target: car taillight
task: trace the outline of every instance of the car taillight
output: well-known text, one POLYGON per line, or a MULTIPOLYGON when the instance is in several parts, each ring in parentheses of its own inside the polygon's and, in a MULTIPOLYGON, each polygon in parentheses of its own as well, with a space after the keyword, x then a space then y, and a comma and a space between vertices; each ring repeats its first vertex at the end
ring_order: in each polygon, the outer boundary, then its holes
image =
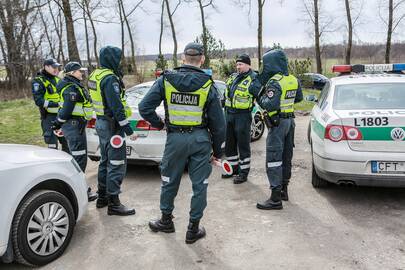
POLYGON ((96 118, 92 118, 92 119, 88 121, 87 126, 87 128, 94 129, 95 127, 96 122, 96 118))
POLYGON ((326 128, 324 138, 332 141, 337 142, 344 140, 362 140, 362 135, 359 129, 350 126, 332 125, 328 125, 326 128))
POLYGON ((144 120, 139 120, 137 123, 136 128, 142 130, 158 130, 158 129, 151 126, 150 123, 144 120))

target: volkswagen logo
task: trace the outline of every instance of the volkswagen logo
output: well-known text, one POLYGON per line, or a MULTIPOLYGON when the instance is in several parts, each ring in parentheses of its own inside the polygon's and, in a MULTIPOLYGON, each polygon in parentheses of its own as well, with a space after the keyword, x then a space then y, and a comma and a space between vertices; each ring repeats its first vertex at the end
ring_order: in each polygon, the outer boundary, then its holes
POLYGON ((391 132, 391 136, 393 140, 398 141, 403 141, 405 137, 405 131, 401 128, 394 128, 391 132))

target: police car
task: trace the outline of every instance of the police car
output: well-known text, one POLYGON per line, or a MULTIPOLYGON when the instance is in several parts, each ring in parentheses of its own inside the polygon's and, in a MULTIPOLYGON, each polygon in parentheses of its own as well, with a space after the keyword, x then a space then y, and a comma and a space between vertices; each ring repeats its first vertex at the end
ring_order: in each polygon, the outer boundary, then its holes
MULTIPOLYGON (((139 137, 136 141, 126 140, 127 148, 127 159, 133 161, 145 163, 156 164, 160 163, 162 158, 166 140, 166 131, 162 130, 160 131, 154 128, 146 121, 141 116, 138 110, 138 106, 143 98, 153 85, 154 81, 150 81, 135 86, 126 90, 127 98, 127 104, 133 109, 133 114, 130 120, 130 125, 139 137)), ((94 118, 88 122, 86 131, 88 146, 88 155, 91 160, 96 161, 100 159, 99 139, 95 127, 96 118, 94 118)), ((254 141, 259 140, 262 136, 266 127, 260 116, 260 111, 259 106, 255 106, 252 113, 253 119, 251 129, 251 140, 254 141)), ((224 82, 215 80, 215 83, 218 89, 220 97, 222 100, 226 85, 224 82)), ((157 113, 163 118, 165 117, 165 112, 163 102, 157 109, 157 113)))
POLYGON ((312 151, 312 185, 316 188, 324 187, 330 182, 342 185, 357 185, 405 187, 405 75, 400 74, 405 68, 405 64, 384 64, 382 65, 341 65, 333 67, 333 71, 342 74, 327 82, 317 103, 312 110, 308 135, 312 151))

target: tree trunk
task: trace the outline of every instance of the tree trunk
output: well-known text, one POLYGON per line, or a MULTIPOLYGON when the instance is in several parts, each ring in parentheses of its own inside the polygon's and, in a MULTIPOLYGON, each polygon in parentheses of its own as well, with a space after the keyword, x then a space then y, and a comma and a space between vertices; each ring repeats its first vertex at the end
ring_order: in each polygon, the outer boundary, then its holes
POLYGON ((168 0, 164 0, 166 3, 167 11, 171 28, 172 36, 174 45, 173 56, 173 66, 176 67, 178 66, 177 55, 177 46, 178 48, 176 33, 173 19, 173 15, 171 12, 169 2, 168 0))
POLYGON ((393 17, 394 9, 393 0, 389 0, 389 15, 388 22, 387 37, 386 46, 385 59, 385 63, 390 63, 391 47, 392 38, 393 28, 393 17))
POLYGON ((127 70, 125 55, 125 38, 124 23, 122 7, 121 3, 122 5, 122 0, 118 0, 119 16, 120 20, 121 34, 121 41, 122 59, 122 67, 125 69, 123 70, 127 70))
POLYGON ((346 50, 345 63, 349 65, 350 63, 351 65, 351 55, 353 39, 353 26, 351 14, 350 4, 349 0, 345 0, 346 12, 347 16, 348 28, 348 41, 346 50))
POLYGON ((263 7, 264 3, 263 0, 258 0, 258 41, 258 64, 259 70, 262 63, 262 55, 263 43, 262 39, 263 29, 263 7))
POLYGON ((135 52, 135 43, 133 37, 132 31, 128 18, 127 14, 126 14, 124 5, 122 0, 120 1, 123 18, 127 27, 129 39, 130 39, 131 53, 131 63, 133 72, 136 78, 139 76, 138 71, 136 63, 135 52))
POLYGON ((204 9, 202 2, 202 0, 197 0, 199 4, 201 17, 202 24, 203 38, 202 43, 203 41, 203 47, 205 59, 205 62, 204 62, 202 67, 205 68, 209 68, 210 64, 210 58, 209 60, 208 50, 207 45, 208 47, 207 41, 208 39, 207 34, 207 30, 205 22, 205 18, 204 9))
POLYGON ((39 13, 41 20, 42 23, 45 31, 45 35, 47 39, 50 49, 52 58, 56 58, 54 47, 53 43, 49 34, 48 27, 48 25, 43 16, 42 10, 40 10, 39 13))
POLYGON ((159 44, 159 56, 163 55, 162 54, 162 40, 163 36, 164 20, 164 12, 165 0, 162 0, 161 12, 160 21, 160 27, 159 44))
POLYGON ((85 9, 83 7, 83 17, 84 23, 85 37, 86 49, 88 65, 90 68, 92 65, 90 51, 88 30, 87 25, 87 21, 85 9))
POLYGON ((77 45, 77 39, 76 41, 74 26, 72 14, 69 0, 62 0, 63 8, 63 14, 64 12, 66 26, 67 40, 69 59, 71 61, 76 61, 80 62, 80 57, 77 45))
POLYGON ((317 68, 317 73, 323 74, 322 73, 322 62, 321 57, 320 38, 319 19, 319 11, 318 0, 314 0, 314 17, 315 23, 314 21, 315 31, 315 53, 317 68))
POLYGON ((53 22, 55 31, 58 38, 58 54, 57 58, 60 63, 64 63, 65 59, 63 49, 63 25, 61 15, 61 11, 59 7, 58 10, 57 20, 55 20, 55 16, 53 13, 51 5, 49 0, 48 5, 49 13, 53 22))

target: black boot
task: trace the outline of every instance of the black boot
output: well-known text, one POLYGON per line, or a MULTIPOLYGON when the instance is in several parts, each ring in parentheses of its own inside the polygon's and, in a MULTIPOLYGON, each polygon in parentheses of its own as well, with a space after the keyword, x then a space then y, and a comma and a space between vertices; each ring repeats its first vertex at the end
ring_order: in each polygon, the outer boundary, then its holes
POLYGON ((108 209, 107 214, 110 215, 126 216, 135 214, 135 209, 129 208, 128 208, 122 204, 121 203, 119 199, 118 195, 112 195, 108 197, 108 209))
POLYGON ((158 232, 173 233, 175 232, 175 229, 173 221, 172 222, 173 216, 170 214, 166 214, 162 213, 162 215, 161 219, 155 220, 150 221, 149 224, 150 229, 154 232, 158 232))
POLYGON ((269 199, 262 203, 257 203, 257 208, 263 210, 279 210, 283 209, 283 207, 281 199, 281 190, 277 190, 273 189, 271 195, 271 196, 269 199))
POLYGON ((222 174, 221 177, 223 179, 233 178, 235 175, 233 174, 230 175, 226 174, 222 174))
POLYGON ((233 182, 235 183, 233 184, 241 184, 247 181, 248 180, 246 175, 241 174, 239 175, 235 178, 233 182))
POLYGON ((92 192, 90 187, 88 187, 87 193, 88 197, 88 201, 91 202, 97 199, 98 198, 98 194, 93 192, 92 192))
POLYGON ((103 208, 107 206, 108 206, 108 199, 107 195, 105 191, 104 192, 99 190, 98 192, 97 190, 98 196, 98 198, 96 204, 96 208, 103 208))
POLYGON ((281 192, 281 200, 286 201, 290 200, 289 199, 288 192, 288 186, 287 184, 283 184, 283 186, 281 192))
POLYGON ((206 232, 204 227, 199 228, 199 221, 192 221, 190 220, 188 227, 188 229, 186 235, 186 241, 185 239, 186 244, 192 244, 196 242, 198 240, 206 236, 206 232))

